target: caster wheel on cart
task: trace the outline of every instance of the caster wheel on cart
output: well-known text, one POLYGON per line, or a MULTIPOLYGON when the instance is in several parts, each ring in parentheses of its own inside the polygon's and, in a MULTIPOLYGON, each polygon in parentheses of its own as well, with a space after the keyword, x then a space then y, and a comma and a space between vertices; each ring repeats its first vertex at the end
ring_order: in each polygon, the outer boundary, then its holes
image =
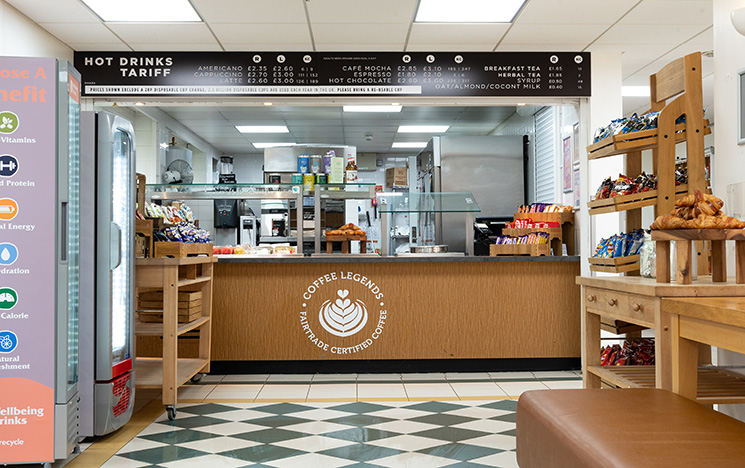
POLYGON ((175 420, 177 412, 175 406, 170 405, 166 407, 168 418, 171 421, 175 420))
POLYGON ((200 382, 202 380, 203 374, 199 373, 201 374, 197 374, 191 377, 191 382, 196 383, 200 382))

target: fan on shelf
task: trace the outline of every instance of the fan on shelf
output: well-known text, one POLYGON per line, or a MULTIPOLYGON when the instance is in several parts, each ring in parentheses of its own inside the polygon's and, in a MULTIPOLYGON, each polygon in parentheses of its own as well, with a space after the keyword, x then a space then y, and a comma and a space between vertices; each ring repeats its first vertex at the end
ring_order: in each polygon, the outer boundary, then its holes
POLYGON ((163 174, 163 182, 167 184, 177 184, 175 183, 191 184, 193 180, 193 172, 189 163, 181 159, 175 159, 168 165, 167 169, 163 174))

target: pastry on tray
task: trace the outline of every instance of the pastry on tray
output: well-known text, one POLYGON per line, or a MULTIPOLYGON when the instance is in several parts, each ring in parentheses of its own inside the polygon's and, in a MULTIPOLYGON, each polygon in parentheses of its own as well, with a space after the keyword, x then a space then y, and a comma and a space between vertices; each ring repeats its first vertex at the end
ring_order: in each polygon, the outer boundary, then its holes
POLYGON ((337 229, 333 230, 326 231, 326 236, 341 236, 339 235, 348 236, 365 236, 367 233, 357 226, 351 223, 349 223, 344 225, 337 229))
POLYGON ((745 229, 745 222, 725 215, 721 210, 724 204, 722 200, 712 195, 704 194, 697 189, 695 192, 677 200, 675 204, 676 208, 671 213, 660 216, 651 224, 650 229, 659 230, 688 229, 745 229))

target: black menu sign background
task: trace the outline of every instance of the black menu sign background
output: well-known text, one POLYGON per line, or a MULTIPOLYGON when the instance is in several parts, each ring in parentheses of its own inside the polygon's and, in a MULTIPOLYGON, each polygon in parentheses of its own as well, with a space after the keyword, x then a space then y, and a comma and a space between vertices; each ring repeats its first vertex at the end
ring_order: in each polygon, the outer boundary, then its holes
POLYGON ((83 96, 305 96, 309 95, 342 96, 472 96, 579 97, 590 96, 590 54, 567 52, 506 52, 484 53, 423 52, 419 53, 385 52, 327 53, 311 52, 75 52, 75 66, 82 74, 83 96))

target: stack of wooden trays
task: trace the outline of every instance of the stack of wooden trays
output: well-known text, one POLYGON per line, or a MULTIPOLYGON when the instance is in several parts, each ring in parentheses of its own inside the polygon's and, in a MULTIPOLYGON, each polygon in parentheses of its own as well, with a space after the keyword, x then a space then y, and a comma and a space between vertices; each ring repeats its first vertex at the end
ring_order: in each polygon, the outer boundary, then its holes
MULTIPOLYGON (((159 323, 163 321, 163 291, 140 292, 138 307, 140 322, 151 323, 159 323)), ((188 323, 201 317, 202 313, 202 291, 178 291, 178 323, 188 323)))

